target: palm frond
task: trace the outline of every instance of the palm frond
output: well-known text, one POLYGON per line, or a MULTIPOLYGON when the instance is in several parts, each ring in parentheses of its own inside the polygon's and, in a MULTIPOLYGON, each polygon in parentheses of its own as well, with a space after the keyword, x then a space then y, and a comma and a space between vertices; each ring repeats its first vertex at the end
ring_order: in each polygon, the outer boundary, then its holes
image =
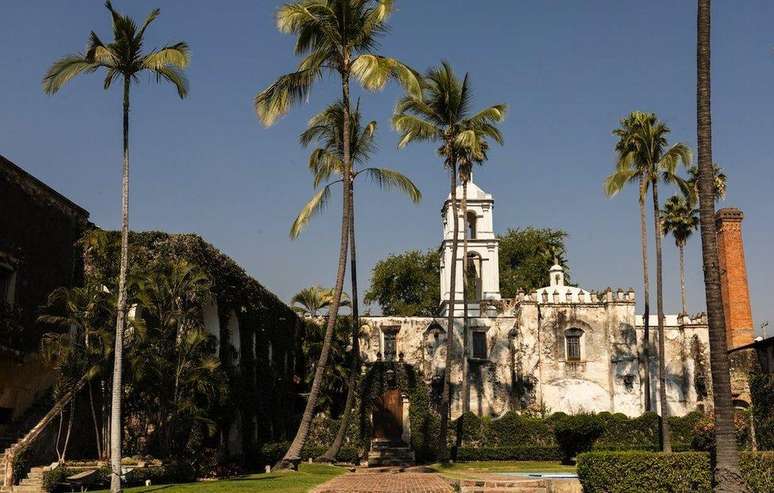
POLYGON ((313 217, 324 210, 330 197, 331 192, 330 189, 333 183, 327 185, 313 196, 301 210, 291 226, 290 235, 290 239, 296 239, 301 233, 312 217, 313 217))
POLYGON ((267 88, 260 92, 255 98, 255 109, 258 117, 265 126, 270 126, 280 117, 287 113, 290 107, 306 98, 313 84, 321 75, 321 68, 315 67, 283 75, 267 88))
POLYGON ((352 63, 351 67, 353 75, 360 81, 364 88, 370 91, 377 91, 382 89, 390 78, 397 80, 412 97, 421 98, 421 85, 419 75, 413 70, 396 59, 370 54, 361 54, 352 63))
POLYGON ((180 42, 173 45, 167 46, 153 51, 144 57, 142 63, 142 67, 147 69, 154 70, 166 67, 176 67, 182 69, 187 67, 190 62, 190 51, 188 45, 184 42, 180 42))
POLYGON ((317 148, 310 154, 309 167, 314 176, 314 188, 316 188, 324 181, 328 180, 332 174, 342 176, 344 173, 344 165, 341 159, 326 149, 317 148))
POLYGON ((152 73, 155 74, 157 82, 159 82, 163 79, 173 84, 177 91, 180 98, 182 99, 186 97, 188 93, 188 82, 182 71, 171 66, 164 66, 152 70, 152 73))
POLYGON ((54 94, 60 90, 65 84, 78 75, 82 73, 91 73, 97 70, 101 65, 98 63, 88 61, 82 54, 74 54, 65 56, 55 62, 49 69, 43 79, 43 89, 46 94, 54 94))
POLYGON ((403 148, 409 143, 417 140, 424 141, 422 140, 433 141, 438 140, 441 136, 440 129, 431 123, 418 117, 407 114, 398 114, 393 116, 392 121, 393 127, 402 134, 401 140, 399 142, 398 147, 403 148))
POLYGON ((394 188, 403 192, 415 203, 421 202, 422 195, 420 191, 412 181, 407 177, 399 172, 384 168, 365 168, 357 173, 357 175, 364 173, 381 188, 390 190, 394 188))

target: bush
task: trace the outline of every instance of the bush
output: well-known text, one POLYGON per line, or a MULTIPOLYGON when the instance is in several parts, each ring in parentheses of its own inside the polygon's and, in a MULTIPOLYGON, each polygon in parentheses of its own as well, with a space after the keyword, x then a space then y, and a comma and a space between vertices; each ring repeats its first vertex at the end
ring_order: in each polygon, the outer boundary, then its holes
MULTIPOLYGON (((707 415, 700 418, 695 425, 691 444, 691 448, 698 451, 702 451, 713 452, 715 448, 715 424, 713 415, 707 415)), ((741 449, 750 448, 750 441, 749 412, 742 410, 736 410, 734 417, 734 422, 736 430, 736 438, 737 444, 741 449)))
POLYGON ((520 446, 531 444, 538 446, 554 446, 555 442, 550 421, 537 417, 522 416, 510 410, 499 418, 491 420, 485 432, 485 443, 490 446, 520 446))
POLYGON ((755 373, 750 376, 750 389, 752 401, 752 408, 755 421, 755 429, 758 447, 765 450, 774 450, 774 374, 761 374, 755 373))
MULTIPOLYGON (((290 445, 290 442, 271 442, 263 445, 260 450, 258 460, 259 465, 273 465, 279 461, 284 455, 290 445)), ((360 455, 357 448, 350 446, 342 446, 336 458, 337 461, 357 464, 360 460, 360 455)), ((321 446, 306 446, 302 449, 301 456, 301 461, 307 461, 311 458, 313 460, 322 455, 327 449, 327 447, 321 446)))
POLYGON ((604 427, 601 419, 595 415, 585 414, 569 416, 564 417, 556 422, 554 429, 556 440, 564 456, 565 461, 569 461, 579 453, 591 450, 595 441, 604 433, 604 427))
POLYGON ((484 426, 481 419, 475 413, 467 412, 462 415, 453 422, 453 429, 455 436, 455 443, 460 442, 462 446, 480 446, 482 443, 484 426))
POLYGON ((558 447, 513 446, 509 447, 479 447, 475 448, 467 447, 463 447, 457 450, 456 460, 461 462, 472 461, 503 460, 512 460, 525 461, 529 460, 538 461, 553 461, 562 459, 562 453, 558 447))
MULTIPOLYGON (((712 468, 709 454, 701 452, 677 453, 670 454, 641 452, 591 452, 579 454, 577 472, 585 493, 603 492, 608 493, 650 493, 666 491, 677 493, 688 492, 712 492, 712 468)), ((768 493, 774 490, 774 452, 742 452, 740 456, 740 472, 751 493, 768 493)))
POLYGON ((636 493, 673 492, 677 493, 702 492, 710 493, 712 489, 712 478, 709 455, 695 452, 666 454, 649 452, 589 452, 578 455, 577 473, 585 493, 636 493))

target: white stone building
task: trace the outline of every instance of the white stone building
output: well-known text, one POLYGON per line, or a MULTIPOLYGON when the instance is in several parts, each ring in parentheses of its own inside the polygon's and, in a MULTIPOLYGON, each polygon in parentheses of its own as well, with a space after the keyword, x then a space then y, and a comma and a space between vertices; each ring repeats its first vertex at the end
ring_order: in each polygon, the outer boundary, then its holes
MULTIPOLYGON (((499 286, 498 245, 493 226, 493 197, 474 184, 468 183, 468 232, 460 231, 460 240, 467 234, 469 239, 470 282, 472 295, 469 299, 468 382, 470 410, 480 415, 498 416, 509 410, 540 410, 554 412, 619 412, 635 417, 646 411, 644 391, 645 342, 642 316, 636 315, 635 290, 609 289, 600 293, 565 284, 564 268, 555 264, 546 275, 546 287, 527 293, 520 291, 515 299, 501 299, 499 286)), ((446 352, 447 317, 415 317, 364 317, 361 347, 364 361, 401 360, 412 365, 436 393, 440 392, 446 352)), ((707 324, 703 314, 697 317, 665 315, 667 397, 670 415, 681 415, 709 404, 706 391, 710 387, 707 324)), ((462 241, 460 241, 456 280, 453 366, 451 370, 453 419, 461 414, 463 343, 462 241)), ((443 236, 441 247, 441 305, 446 314, 450 308, 450 265, 453 232, 451 198, 442 206, 443 236)), ((651 314, 650 371, 652 410, 658 410, 657 316, 651 314)), ((461 197, 463 189, 459 187, 456 196, 461 197)))

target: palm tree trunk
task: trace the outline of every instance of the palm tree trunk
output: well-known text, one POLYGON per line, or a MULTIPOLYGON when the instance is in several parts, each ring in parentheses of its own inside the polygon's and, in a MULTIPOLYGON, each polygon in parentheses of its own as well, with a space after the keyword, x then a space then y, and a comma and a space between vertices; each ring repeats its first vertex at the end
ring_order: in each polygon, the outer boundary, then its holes
POLYGON ((446 353, 445 365, 443 375, 443 383, 439 445, 440 459, 447 462, 449 457, 447 442, 448 430, 448 423, 450 416, 450 380, 454 335, 455 330, 454 326, 456 293, 456 269, 459 226, 457 206, 456 187, 456 159, 453 155, 450 163, 451 211, 453 226, 453 231, 449 290, 450 288, 447 322, 446 353))
POLYGON ((68 447, 72 429, 74 417, 75 409, 76 395, 74 395, 70 403, 70 410, 68 418, 68 425, 65 437, 62 454, 60 462, 64 463, 66 460, 66 455, 68 447))
POLYGON ((650 352, 649 301, 650 300, 649 283, 648 252, 647 227, 647 217, 645 203, 647 183, 643 174, 640 178, 640 193, 639 197, 640 215, 641 253, 642 258, 643 274, 644 315, 643 316, 644 330, 643 357, 645 361, 643 374, 644 386, 643 390, 645 395, 644 402, 644 407, 646 412, 652 410, 651 399, 650 356, 650 352))
POLYGON ((697 29, 697 124, 699 201, 703 264, 709 331, 710 359, 715 417, 716 454, 714 477, 717 492, 745 492, 747 488, 739 473, 739 457, 736 445, 725 323, 720 288, 720 274, 716 242, 714 176, 712 156, 711 114, 710 41, 710 0, 698 0, 697 29))
POLYGON ((88 392, 90 408, 94 426, 96 442, 97 452, 97 456, 100 460, 102 457, 102 451, 101 444, 100 427, 97 419, 93 396, 92 383, 90 379, 88 385, 88 392))
POLYGON ((123 336, 125 324, 127 290, 126 283, 128 264, 128 244, 129 224, 128 197, 129 183, 129 154, 128 150, 129 134, 129 97, 130 81, 129 77, 125 75, 124 80, 123 105, 123 160, 122 183, 122 220, 120 266, 118 289, 116 333, 115 338, 114 361, 111 407, 111 435, 110 439, 111 455, 111 493, 117 493, 121 491, 121 437, 122 363, 123 336))
POLYGON ((661 224, 657 180, 653 180, 651 189, 653 201, 655 229, 657 301, 658 331, 658 340, 659 346, 658 357, 660 415, 661 444, 663 452, 672 452, 668 417, 669 413, 666 390, 665 349, 664 319, 663 304, 662 257, 662 228, 661 224))
POLYGON ((354 182, 351 187, 349 208, 350 212, 349 223, 349 241, 352 299, 352 351, 348 384, 348 389, 344 409, 334 441, 319 460, 322 462, 333 462, 341 449, 350 421, 354 403, 355 392, 360 372, 359 329, 359 308, 357 282, 356 245, 355 241, 354 182))
MULTIPOLYGON (((467 206, 467 188, 468 178, 462 180, 463 190, 462 204, 463 226, 463 298, 464 302, 463 307, 463 346, 462 369, 462 382, 461 395, 464 413, 470 411, 468 389, 468 339, 469 335, 468 304, 469 289, 467 276, 468 274, 468 229, 467 206)), ((458 434, 461 438, 461 428, 458 434)))
POLYGON ((682 243, 678 246, 679 250, 680 272, 681 303, 682 307, 681 314, 687 314, 686 292, 685 285, 685 245, 686 244, 682 243))
POLYGON ((294 439, 286 453, 276 466, 278 469, 296 468, 300 458, 301 451, 306 441, 320 393, 323 377, 326 369, 341 298, 346 270, 350 217, 351 162, 350 151, 350 107, 349 84, 349 55, 345 54, 345 65, 348 69, 342 72, 342 86, 344 113, 342 134, 344 166, 343 181, 343 204, 339 255, 336 282, 334 293, 329 309, 325 334, 322 349, 315 370, 314 377, 304 412, 294 439))

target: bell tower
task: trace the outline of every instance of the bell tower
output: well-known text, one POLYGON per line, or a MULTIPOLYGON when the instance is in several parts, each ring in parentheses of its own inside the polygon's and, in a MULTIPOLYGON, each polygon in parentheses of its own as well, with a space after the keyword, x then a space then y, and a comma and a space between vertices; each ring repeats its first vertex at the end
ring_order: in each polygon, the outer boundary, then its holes
MULTIPOLYGON (((459 227, 455 291, 455 315, 463 316, 463 278, 468 277, 468 308, 471 316, 478 316, 480 300, 500 300, 499 277, 499 261, 498 242, 493 229, 493 211, 494 201, 492 195, 485 192, 470 180, 467 185, 467 205, 468 227, 464 231, 461 204, 463 189, 461 185, 456 188, 459 227), (467 235, 468 241, 468 273, 463 273, 463 241, 467 235)), ((454 226, 453 221, 451 197, 449 196, 442 207, 443 239, 441 245, 441 269, 440 282, 441 302, 444 314, 448 314, 450 296, 451 262, 453 231, 454 226)))

